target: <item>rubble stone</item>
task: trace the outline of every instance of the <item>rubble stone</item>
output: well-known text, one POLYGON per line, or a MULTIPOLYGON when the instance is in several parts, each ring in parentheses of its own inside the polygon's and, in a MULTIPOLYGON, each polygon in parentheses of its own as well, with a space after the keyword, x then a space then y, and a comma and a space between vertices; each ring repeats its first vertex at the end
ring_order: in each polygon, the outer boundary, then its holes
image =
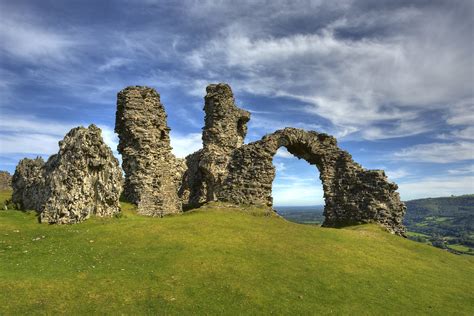
POLYGON ((12 177, 8 171, 0 171, 0 190, 11 190, 11 181, 12 177))
POLYGON ((120 212, 119 200, 122 189, 122 174, 118 161, 113 155, 112 151, 103 141, 100 129, 94 125, 90 125, 88 128, 78 127, 71 130, 59 144, 59 152, 51 156, 45 164, 40 157, 34 160, 24 159, 18 164, 13 179, 13 202, 19 204, 22 209, 32 209, 40 212, 40 222, 67 224, 78 223, 94 215, 101 217, 112 216, 120 212))

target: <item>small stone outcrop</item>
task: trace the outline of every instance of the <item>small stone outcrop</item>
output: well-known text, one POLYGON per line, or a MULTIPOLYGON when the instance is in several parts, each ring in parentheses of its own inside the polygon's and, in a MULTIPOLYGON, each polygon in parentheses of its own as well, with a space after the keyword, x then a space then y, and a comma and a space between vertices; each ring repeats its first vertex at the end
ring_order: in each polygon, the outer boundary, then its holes
POLYGON ((167 116, 164 108, 160 101, 160 96, 154 89, 140 86, 126 88, 118 93, 115 131, 119 137, 118 151, 121 153, 123 161, 122 166, 125 173, 124 196, 128 201, 137 205, 138 214, 153 216, 163 216, 169 214, 182 212, 181 200, 178 196, 178 190, 181 184, 184 162, 172 155, 169 134, 170 130, 167 125, 167 116))
POLYGON ((33 159, 24 159, 18 164, 13 179, 13 193, 12 200, 23 209, 32 209, 40 212, 40 222, 63 224, 71 224, 80 222, 94 215, 101 217, 107 217, 112 216, 120 212, 119 200, 122 189, 122 174, 118 161, 113 155, 112 151, 103 141, 100 129, 94 125, 90 125, 88 128, 78 127, 71 130, 59 144, 59 152, 51 156, 45 164, 41 158, 33 159))
POLYGON ((8 171, 0 171, 0 191, 9 190, 11 190, 11 181, 12 177, 8 171))
POLYGON ((43 170, 45 162, 40 156, 35 159, 23 158, 18 164, 12 178, 12 187, 13 191, 12 196, 12 202, 16 204, 20 209, 27 210, 41 210, 44 203, 44 183, 43 170))

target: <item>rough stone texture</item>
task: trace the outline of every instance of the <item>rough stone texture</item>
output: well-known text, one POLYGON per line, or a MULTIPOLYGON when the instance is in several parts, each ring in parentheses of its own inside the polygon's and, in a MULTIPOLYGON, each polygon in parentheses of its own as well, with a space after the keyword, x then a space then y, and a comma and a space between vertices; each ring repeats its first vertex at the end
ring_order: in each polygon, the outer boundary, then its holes
POLYGON ((123 162, 122 166, 125 172, 124 196, 128 201, 137 205, 138 214, 153 216, 161 216, 172 213, 178 213, 182 211, 181 201, 177 194, 180 186, 184 169, 184 162, 172 155, 169 136, 170 130, 167 125, 167 116, 164 108, 160 101, 160 96, 154 89, 140 86, 126 88, 118 93, 115 131, 118 135, 120 140, 118 150, 122 155, 123 162))
POLYGON ((246 125, 250 118, 249 113, 236 107, 230 87, 226 84, 208 85, 204 109, 206 114, 203 132, 203 148, 186 158, 186 171, 183 177, 183 183, 179 192, 185 208, 189 208, 213 201, 220 201, 238 204, 259 204, 272 206, 272 185, 275 175, 275 169, 272 162, 277 150, 284 145, 292 154, 307 161, 318 168, 323 186, 325 202, 325 221, 323 226, 336 227, 350 224, 374 222, 380 223, 393 233, 404 235, 405 229, 401 223, 406 209, 399 197, 396 184, 389 182, 383 171, 377 170, 366 170, 353 161, 350 154, 338 148, 335 137, 292 128, 287 128, 266 136, 262 140, 246 145, 242 145, 247 130, 246 125))
POLYGON ((260 204, 272 206, 272 185, 275 175, 275 169, 272 162, 277 150, 283 146, 296 157, 304 159, 319 170, 326 202, 324 226, 334 227, 357 223, 378 222, 395 234, 404 235, 405 230, 402 223, 405 207, 398 196, 396 184, 389 182, 383 171, 375 170, 366 170, 352 160, 350 154, 338 148, 335 137, 292 128, 287 128, 266 136, 261 140, 247 145, 243 144, 247 129, 246 125, 250 118, 250 113, 237 107, 230 87, 225 84, 208 85, 205 100, 205 125, 203 129, 203 148, 187 157, 184 165, 172 155, 169 140, 169 129, 166 122, 166 113, 155 90, 145 87, 129 87, 119 93, 116 123, 116 130, 120 138, 119 150, 123 157, 123 165, 126 175, 125 193, 127 198, 137 205, 141 214, 160 216, 181 211, 180 197, 184 208, 190 208, 214 201, 230 202, 237 204, 260 204))
POLYGON ((12 202, 16 204, 20 208, 24 210, 41 210, 44 203, 44 183, 43 170, 45 163, 41 157, 37 157, 36 159, 31 159, 25 158, 21 160, 16 167, 15 173, 12 178, 12 187, 13 191, 12 196, 12 202))
POLYGON ((228 166, 228 176, 219 193, 218 200, 238 204, 257 204, 272 205, 272 185, 275 175, 275 169, 272 163, 273 157, 281 146, 286 147, 291 154, 306 161, 318 169, 323 187, 325 202, 325 220, 322 226, 331 227, 337 227, 351 224, 375 222, 381 224, 393 233, 404 235, 405 229, 401 223, 406 209, 397 192, 397 185, 389 181, 382 170, 366 170, 353 161, 350 154, 338 148, 335 138, 326 134, 319 134, 315 132, 292 128, 287 128, 266 136, 261 140, 241 147, 233 152, 231 161, 228 166))
POLYGON ((204 111, 205 111, 205 125, 202 136, 203 144, 203 149, 187 157, 186 162, 187 170, 184 176, 183 185, 180 191, 180 194, 188 207, 196 206, 206 202, 218 200, 219 191, 222 187, 224 181, 228 174, 228 164, 232 156, 232 152, 242 146, 247 132, 247 123, 250 119, 250 113, 237 107, 230 86, 226 84, 212 84, 207 87, 206 91, 204 111))
POLYGON ((23 159, 17 167, 13 179, 13 202, 19 204, 22 209, 33 209, 39 211, 41 222, 64 224, 78 223, 88 218, 93 214, 100 217, 112 216, 120 212, 119 199, 122 189, 122 175, 118 161, 113 155, 112 151, 104 142, 101 136, 101 130, 93 124, 87 128, 78 127, 71 130, 59 144, 59 152, 51 156, 45 164, 41 158, 33 159, 23 159))
POLYGON ((12 177, 9 172, 5 171, 0 171, 0 190, 10 190, 11 188, 11 181, 12 177))

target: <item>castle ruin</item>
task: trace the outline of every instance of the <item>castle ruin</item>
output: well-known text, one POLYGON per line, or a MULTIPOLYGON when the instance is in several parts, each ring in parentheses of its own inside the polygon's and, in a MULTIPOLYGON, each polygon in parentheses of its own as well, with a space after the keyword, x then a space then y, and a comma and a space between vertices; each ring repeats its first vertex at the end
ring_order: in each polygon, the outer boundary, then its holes
POLYGON ((279 148, 284 147, 293 155, 308 162, 319 170, 324 193, 325 205, 323 227, 337 227, 354 224, 375 222, 382 225, 394 234, 405 235, 405 230, 402 221, 406 209, 397 192, 397 185, 389 181, 382 170, 367 170, 352 160, 351 155, 338 147, 336 139, 326 134, 292 128, 286 128, 265 136, 260 141, 244 144, 250 113, 236 106, 231 88, 226 84, 212 84, 207 87, 204 106, 205 120, 202 137, 203 148, 185 158, 184 164, 172 155, 165 111, 159 100, 159 95, 152 89, 145 87, 129 87, 119 93, 116 127, 120 139, 119 150, 122 154, 125 174, 125 192, 133 192, 131 201, 137 204, 139 213, 158 216, 200 206, 206 202, 219 201, 236 204, 272 206, 272 183, 275 177, 273 158, 279 148), (141 206, 140 194, 153 195, 154 204, 141 206))
MULTIPOLYGON (((215 201, 227 202, 238 205, 259 205, 272 208, 272 184, 275 177, 273 158, 279 148, 284 147, 297 158, 303 159, 318 169, 323 187, 325 203, 323 227, 336 227, 364 223, 378 223, 394 234, 405 236, 405 230, 402 221, 406 209, 397 192, 397 185, 389 182, 383 170, 367 170, 355 162, 349 153, 339 148, 335 138, 327 134, 293 128, 286 128, 265 136, 260 141, 244 144, 250 113, 236 106, 233 94, 229 84, 210 84, 206 90, 204 110, 205 120, 202 137, 203 148, 183 159, 178 159, 172 154, 166 112, 158 93, 152 88, 140 86, 127 87, 118 93, 115 130, 119 137, 118 151, 122 154, 124 175, 123 194, 125 199, 137 205, 138 214, 161 217, 215 201)), ((92 214, 111 216, 119 211, 118 200, 122 187, 121 171, 110 149, 103 142, 98 128, 93 125, 87 129, 79 128, 73 129, 60 144, 60 151, 45 163, 41 159, 20 161, 13 179, 13 200, 25 209, 35 209, 41 212, 40 219, 50 223, 78 223, 92 214)))

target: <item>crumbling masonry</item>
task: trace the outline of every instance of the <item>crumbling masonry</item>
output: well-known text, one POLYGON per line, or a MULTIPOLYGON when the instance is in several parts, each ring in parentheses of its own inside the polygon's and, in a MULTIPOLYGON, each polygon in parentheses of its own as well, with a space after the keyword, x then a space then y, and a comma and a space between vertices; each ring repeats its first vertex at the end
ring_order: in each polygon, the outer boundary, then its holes
POLYGON ((127 200, 137 205, 138 213, 143 215, 158 216, 181 212, 182 207, 181 202, 177 194, 181 181, 184 165, 182 161, 175 158, 171 151, 169 134, 170 130, 167 124, 167 116, 164 108, 160 101, 160 96, 153 88, 135 86, 126 88, 118 93, 115 130, 119 137, 118 151, 122 154, 123 161, 122 165, 125 175, 124 195, 127 200))
POLYGON ((366 170, 353 161, 350 154, 340 149, 335 138, 326 134, 292 128, 286 128, 265 136, 262 140, 244 145, 250 113, 237 107, 230 87, 225 84, 208 85, 205 100, 205 125, 203 129, 203 148, 185 158, 185 165, 172 155, 169 140, 169 129, 166 122, 166 113, 155 90, 145 87, 128 87, 118 94, 116 129, 120 139, 119 149, 123 158, 123 166, 126 176, 124 191, 127 198, 138 206, 139 213, 156 216, 174 213, 212 201, 230 202, 236 204, 252 204, 272 206, 272 184, 276 174, 272 161, 279 147, 286 147, 291 154, 308 162, 319 170, 325 198, 325 219, 323 226, 332 227, 371 222, 379 223, 395 234, 405 235, 402 220, 406 209, 397 192, 397 185, 389 181, 382 170, 366 170))
MULTIPOLYGON (((250 113, 236 106, 231 88, 225 84, 208 85, 205 100, 205 124, 202 137, 203 148, 182 160, 175 157, 171 151, 167 116, 158 93, 152 88, 137 86, 126 88, 118 93, 115 130, 119 137, 118 151, 122 154, 125 175, 124 198, 137 205, 138 213, 150 216, 161 216, 177 213, 213 201, 229 202, 237 205, 248 204, 272 206, 272 183, 275 177, 274 156, 280 147, 286 147, 290 153, 316 167, 319 171, 325 198, 324 221, 323 226, 336 227, 353 224, 374 222, 382 225, 394 234, 405 235, 402 220, 406 209, 397 192, 397 185, 389 181, 382 170, 366 170, 353 161, 350 154, 340 149, 335 138, 326 134, 292 128, 286 128, 265 136, 261 140, 244 145, 250 113)), ((46 163, 41 159, 23 159, 18 165, 12 180, 13 201, 25 209, 34 209, 41 212, 41 221, 52 223, 77 223, 92 215, 111 216, 119 212, 119 197, 122 190, 122 175, 116 160, 101 138, 100 129, 92 125, 87 128, 76 128, 70 131, 60 143, 60 152, 50 157, 46 163)))
POLYGON ((101 217, 110 217, 120 212, 119 199, 122 189, 122 174, 118 161, 113 155, 111 150, 104 142, 101 136, 101 130, 93 124, 87 128, 78 127, 71 130, 59 144, 59 152, 51 156, 46 163, 41 158, 20 160, 12 179, 13 194, 12 199, 21 209, 39 211, 41 222, 64 224, 78 223, 94 215, 101 217))

